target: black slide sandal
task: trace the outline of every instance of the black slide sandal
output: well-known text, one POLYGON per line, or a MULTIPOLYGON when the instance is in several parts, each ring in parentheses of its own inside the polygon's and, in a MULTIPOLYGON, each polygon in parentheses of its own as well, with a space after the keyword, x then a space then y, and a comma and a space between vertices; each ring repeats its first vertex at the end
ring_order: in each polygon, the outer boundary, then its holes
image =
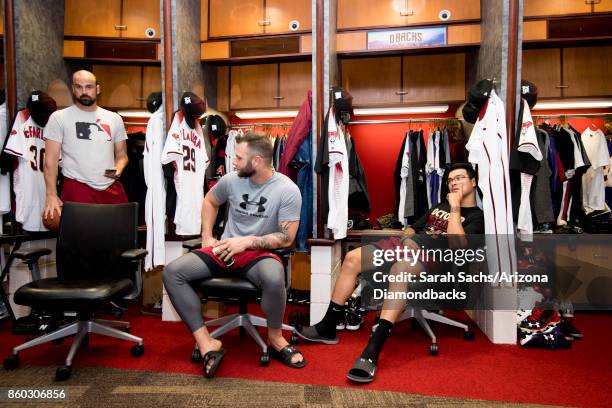
POLYGON ((222 348, 217 351, 210 351, 204 354, 203 359, 203 372, 205 377, 209 379, 213 378, 225 354, 225 350, 222 348), (213 362, 210 367, 207 366, 211 359, 213 362))
POLYGON ((368 383, 374 380, 377 367, 378 365, 371 360, 360 357, 353 365, 347 374, 347 378, 352 381, 360 383, 368 383))
POLYGON ((292 368, 301 368, 305 367, 306 363, 302 353, 295 348, 289 344, 278 351, 273 347, 269 345, 268 350, 270 357, 280 361, 284 364, 292 368), (291 361, 293 356, 297 354, 302 355, 302 361, 294 363, 291 361))

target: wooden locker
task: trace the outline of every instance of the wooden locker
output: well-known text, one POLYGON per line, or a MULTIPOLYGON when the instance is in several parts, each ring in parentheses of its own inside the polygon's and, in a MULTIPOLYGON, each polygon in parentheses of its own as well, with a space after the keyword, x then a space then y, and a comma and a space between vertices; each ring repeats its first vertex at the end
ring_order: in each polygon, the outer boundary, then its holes
POLYGON ((64 36, 71 36, 119 37, 121 34, 120 28, 121 22, 121 0, 99 0, 94 2, 87 0, 65 0, 65 13, 64 36))
POLYGON ((347 59, 341 61, 342 85, 353 97, 353 104, 357 106, 384 104, 399 104, 401 100, 401 57, 380 57, 376 58, 369 58, 347 59))

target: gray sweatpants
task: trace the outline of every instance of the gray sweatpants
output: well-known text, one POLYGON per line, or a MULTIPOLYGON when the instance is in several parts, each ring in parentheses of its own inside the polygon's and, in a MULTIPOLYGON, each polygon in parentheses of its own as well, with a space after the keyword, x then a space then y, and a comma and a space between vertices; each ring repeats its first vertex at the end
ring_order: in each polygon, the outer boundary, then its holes
MULTIPOLYGON (((164 285, 175 308, 181 318, 193 332, 204 326, 200 298, 197 293, 190 285, 191 281, 209 278, 213 276, 208 266, 197 254, 187 253, 168 264, 164 269, 163 278, 164 285)), ((247 279, 262 290, 262 299, 261 306, 267 318, 268 328, 275 329, 281 328, 286 304, 286 296, 285 277, 283 267, 277 260, 270 258, 263 258, 250 267, 246 275, 247 279)))

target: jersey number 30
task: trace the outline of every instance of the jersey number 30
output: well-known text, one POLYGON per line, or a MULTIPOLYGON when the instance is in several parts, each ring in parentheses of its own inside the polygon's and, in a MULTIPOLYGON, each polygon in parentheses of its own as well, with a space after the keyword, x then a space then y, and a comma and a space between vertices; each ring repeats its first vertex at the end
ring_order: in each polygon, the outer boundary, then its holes
POLYGON ((38 154, 38 150, 37 146, 32 145, 29 150, 33 153, 33 157, 30 161, 31 168, 35 171, 36 171, 40 170, 42 173, 44 166, 44 160, 45 150, 44 148, 40 148, 40 154, 38 154))

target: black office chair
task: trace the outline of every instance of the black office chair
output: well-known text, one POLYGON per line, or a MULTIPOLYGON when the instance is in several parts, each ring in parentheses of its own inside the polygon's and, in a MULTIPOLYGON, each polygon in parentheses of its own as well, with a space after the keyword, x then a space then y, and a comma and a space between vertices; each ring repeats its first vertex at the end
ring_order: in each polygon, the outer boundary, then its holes
MULTIPOLYGON (((259 334, 256 327, 267 327, 267 322, 265 318, 247 313, 247 304, 261 296, 261 291, 239 273, 228 276, 218 277, 191 282, 193 288, 206 295, 206 299, 237 300, 239 305, 239 312, 234 314, 207 321, 205 326, 220 326, 210 334, 214 339, 239 326, 242 335, 244 329, 250 335, 261 348, 260 366, 268 366, 270 359, 268 352, 268 346, 259 334)), ((285 276, 285 286, 288 291, 291 284, 291 278, 290 257, 293 252, 293 248, 284 248, 271 251, 280 257, 284 264, 285 276)), ((201 238, 183 242, 183 247, 191 251, 201 248, 201 238)), ((283 323, 282 329, 292 331, 291 341, 296 343, 297 339, 294 327, 283 323)), ((196 363, 201 361, 201 354, 196 345, 192 354, 192 362, 196 363)))
MULTIPOLYGON (((72 311, 77 313, 77 321, 63 326, 52 332, 33 339, 13 348, 12 355, 4 359, 4 369, 16 369, 20 362, 18 352, 51 341, 58 341, 66 336, 76 335, 66 359, 66 365, 58 368, 56 372, 56 381, 70 378, 73 358, 81 344, 87 344, 89 332, 138 343, 130 349, 133 357, 140 357, 144 352, 143 340, 128 333, 130 326, 128 322, 94 319, 95 311, 112 301, 136 297, 141 290, 140 262, 146 254, 147 250, 137 249, 137 231, 138 205, 134 203, 111 205, 84 204, 67 202, 63 208, 56 248, 57 277, 37 280, 20 287, 14 295, 15 303, 49 311, 72 311)), ((18 250, 15 256, 30 264, 35 264, 40 256, 50 253, 45 247, 18 250)))

